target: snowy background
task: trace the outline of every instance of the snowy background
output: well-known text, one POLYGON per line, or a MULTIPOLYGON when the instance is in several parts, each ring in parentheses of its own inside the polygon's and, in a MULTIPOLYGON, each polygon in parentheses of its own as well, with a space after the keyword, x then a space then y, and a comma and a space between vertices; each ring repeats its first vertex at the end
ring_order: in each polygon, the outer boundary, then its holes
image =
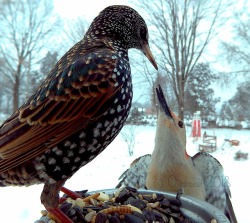
MULTIPOLYGON (((79 170, 71 179, 67 181, 65 186, 72 190, 80 190, 87 189, 91 191, 99 189, 104 189, 113 188, 117 185, 119 176, 126 170, 134 159, 145 154, 152 153, 154 146, 155 126, 138 126, 134 128, 135 136, 134 156, 128 156, 128 146, 121 134, 112 142, 110 146, 95 159, 90 163, 79 170)), ((237 161, 233 158, 238 150, 250 152, 250 130, 240 130, 208 128, 201 130, 207 134, 217 136, 217 150, 211 154, 218 159, 224 167, 225 173, 228 178, 232 195, 232 201, 239 223, 248 223, 249 221, 247 214, 249 210, 247 203, 250 199, 250 195, 248 191, 250 180, 250 176, 249 172, 250 166, 250 160, 245 160, 237 161), (231 146, 227 143, 223 139, 240 140, 239 146, 231 146)), ((0 222, 8 220, 9 223, 24 223, 33 222, 41 217, 40 212, 44 208, 40 203, 40 194, 42 190, 42 185, 27 187, 11 187, 1 188, 0 193, 1 200, 0 205, 1 215, 0 222)), ((187 149, 189 154, 194 155, 198 150, 199 141, 193 142, 193 138, 190 138, 191 128, 187 126, 187 149)), ((127 131, 127 126, 121 131, 127 131)))
MULTIPOLYGON (((89 189, 89 191, 100 189, 114 188, 118 183, 118 178, 129 166, 134 159, 145 154, 152 153, 154 146, 155 126, 139 126, 134 129, 135 133, 135 137, 134 154, 130 157, 128 151, 128 146, 121 134, 116 138, 106 150, 90 163, 79 170, 71 179, 67 181, 65 186, 72 190, 78 190, 89 189)), ((247 203, 250 199, 248 190, 250 181, 250 159, 238 161, 234 159, 236 151, 250 152, 250 130, 216 129, 218 128, 210 129, 205 129, 207 134, 217 136, 217 151, 212 153, 221 163, 224 167, 225 173, 229 180, 232 197, 232 201, 239 223, 246 223, 250 222, 247 214, 249 209, 247 203), (224 143, 224 139, 236 140, 240 140, 240 145, 231 147, 226 143, 224 143)), ((42 191, 43 185, 38 185, 29 187, 12 187, 0 188, 0 196, 1 200, 0 205, 0 222, 17 223, 24 223, 33 222, 41 217, 40 211, 44 209, 40 202, 40 195, 42 191)), ((88 5, 81 0, 54 0, 56 12, 60 14, 65 19, 71 20, 81 16, 90 21, 106 6, 117 3, 117 0, 88 1, 88 5)), ((214 86, 215 96, 221 96, 221 102, 217 104, 217 110, 221 109, 221 104, 226 100, 230 99, 234 95, 237 86, 233 82, 233 86, 222 87, 214 86)), ((228 64, 224 65, 221 61, 220 55, 217 57, 218 44, 212 45, 210 56, 215 66, 224 71, 225 69, 230 71, 228 64)), ((194 155, 198 150, 199 141, 194 142, 190 136, 191 128, 187 127, 187 150, 190 155, 194 155)), ((141 98, 142 89, 136 87, 134 97, 137 100, 141 98)), ((231 36, 224 29, 220 38, 226 38, 231 36)), ((129 4, 134 1, 119 0, 120 4, 129 4)), ((0 122, 5 120, 8 117, 0 113, 0 122)))

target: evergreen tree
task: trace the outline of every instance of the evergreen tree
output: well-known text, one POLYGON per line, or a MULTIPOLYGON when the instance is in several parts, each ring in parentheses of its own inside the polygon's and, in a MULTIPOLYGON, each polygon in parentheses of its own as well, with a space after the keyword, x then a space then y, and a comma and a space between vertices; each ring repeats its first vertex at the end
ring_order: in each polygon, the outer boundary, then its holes
POLYGON ((223 120, 232 120, 234 119, 234 115, 233 115, 231 106, 228 101, 227 101, 223 103, 221 109, 220 114, 220 118, 223 120))
POLYGON ((44 78, 47 75, 56 63, 58 60, 58 54, 57 52, 53 52, 53 53, 49 51, 48 51, 45 57, 41 60, 40 71, 40 72, 43 76, 44 78))
POLYGON ((211 87, 211 85, 217 78, 216 74, 213 73, 207 63, 200 63, 196 66, 195 66, 187 81, 187 83, 185 91, 185 104, 184 109, 186 114, 189 113, 193 114, 193 113, 197 111, 201 111, 201 115, 204 117, 208 117, 210 115, 214 115, 215 113, 215 106, 217 102, 219 102, 220 98, 214 98, 214 91, 211 87))
POLYGON ((139 121, 140 123, 140 121, 142 117, 140 112, 138 108, 136 107, 132 107, 131 110, 130 114, 128 118, 127 122, 133 124, 137 124, 139 121))
POLYGON ((220 114, 222 119, 226 120, 245 121, 250 121, 250 109, 249 111, 250 105, 250 99, 249 101, 250 95, 250 90, 249 92, 250 86, 250 80, 249 80, 242 83, 237 87, 237 91, 233 97, 229 100, 223 104, 220 114))
POLYGON ((40 69, 38 70, 32 71, 30 77, 31 75, 29 82, 30 80, 31 86, 30 84, 31 88, 30 91, 33 93, 41 83, 51 70, 58 60, 58 54, 57 52, 51 53, 53 52, 48 51, 45 57, 39 61, 40 63, 40 69))

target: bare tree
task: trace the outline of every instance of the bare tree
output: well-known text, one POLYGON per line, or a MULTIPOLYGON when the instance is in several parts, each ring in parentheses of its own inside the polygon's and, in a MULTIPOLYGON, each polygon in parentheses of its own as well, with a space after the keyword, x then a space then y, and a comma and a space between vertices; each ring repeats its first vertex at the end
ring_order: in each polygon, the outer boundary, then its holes
POLYGON ((66 49, 70 48, 75 44, 81 40, 84 36, 86 32, 89 25, 89 23, 83 18, 85 17, 79 17, 75 20, 72 20, 72 19, 64 21, 64 29, 62 37, 63 40, 62 43, 66 49))
POLYGON ((223 55, 226 55, 226 57, 229 63, 234 65, 236 68, 233 72, 228 75, 232 76, 231 80, 234 80, 235 75, 231 75, 234 73, 235 74, 248 74, 250 71, 250 21, 249 2, 247 1, 246 0, 243 6, 239 11, 235 11, 234 15, 233 28, 233 41, 227 42, 226 41, 222 42, 223 50, 223 55))
POLYGON ((122 130, 121 133, 120 132, 122 138, 126 143, 128 147, 128 150, 129 156, 132 156, 134 152, 135 141, 135 137, 137 133, 136 131, 136 127, 138 126, 134 125, 125 125, 122 130))
MULTIPOLYGON (((11 92, 12 98, 12 108, 14 112, 19 107, 21 88, 21 81, 23 84, 26 80, 28 86, 30 86, 30 74, 36 63, 41 56, 41 52, 48 46, 49 39, 48 38, 51 33, 55 30, 55 17, 52 17, 53 10, 52 3, 48 0, 20 0, 18 1, 4 0, 0 6, 0 24, 1 28, 0 39, 1 40, 0 47, 0 57, 2 61, 2 65, 0 68, 1 76, 3 74, 8 83, 5 87, 11 92)), ((25 90, 29 90, 26 85, 25 90)))
POLYGON ((178 103, 178 114, 180 118, 183 118, 184 112, 184 92, 186 83, 189 75, 201 57, 210 41, 217 33, 216 25, 221 21, 225 8, 230 5, 221 0, 217 1, 202 1, 186 0, 182 1, 178 0, 157 0, 152 3, 152 1, 144 0, 140 0, 140 8, 144 10, 148 16, 148 20, 151 30, 154 30, 154 37, 153 44, 155 47, 155 52, 158 52, 157 61, 160 68, 160 73, 167 76, 167 83, 170 84, 178 103))

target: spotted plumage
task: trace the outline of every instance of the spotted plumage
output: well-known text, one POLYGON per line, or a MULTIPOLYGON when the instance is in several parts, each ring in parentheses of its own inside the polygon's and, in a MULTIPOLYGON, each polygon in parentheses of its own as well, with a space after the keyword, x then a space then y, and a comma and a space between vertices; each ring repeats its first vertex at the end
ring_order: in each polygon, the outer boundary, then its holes
POLYGON ((157 129, 155 139, 155 146, 152 155, 147 155, 137 158, 130 167, 121 175, 119 184, 116 187, 127 186, 151 189, 170 192, 177 192, 182 187, 183 187, 185 194, 193 196, 199 199, 204 200, 213 205, 223 212, 231 222, 236 223, 237 221, 230 198, 231 196, 228 179, 224 174, 223 168, 219 161, 209 154, 204 152, 200 152, 191 157, 186 153, 186 136, 185 127, 182 121, 172 112, 168 106, 162 91, 160 87, 157 90, 157 94, 160 106, 157 122, 157 129))
POLYGON ((122 127, 128 115, 132 99, 132 84, 128 53, 128 49, 137 48, 145 54, 157 70, 157 66, 148 45, 148 34, 147 27, 142 17, 133 9, 127 6, 110 6, 105 9, 94 19, 83 39, 75 45, 58 61, 34 95, 3 123, 0 129, 0 186, 15 185, 29 185, 39 183, 45 183, 44 190, 41 197, 43 203, 47 209, 54 208, 58 205, 57 194, 64 182, 80 168, 92 160, 111 143, 122 127))

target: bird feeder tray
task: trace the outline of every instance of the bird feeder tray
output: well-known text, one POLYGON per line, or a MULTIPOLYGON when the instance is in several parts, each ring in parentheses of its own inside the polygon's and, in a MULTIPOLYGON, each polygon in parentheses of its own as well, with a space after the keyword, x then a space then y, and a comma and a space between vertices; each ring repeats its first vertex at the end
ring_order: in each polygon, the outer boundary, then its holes
MULTIPOLYGON (((80 208, 75 202, 69 199, 60 204, 60 209, 66 214, 75 222, 83 222, 79 219, 79 213, 83 215, 84 222, 99 223, 104 223, 109 222, 109 219, 113 216, 121 219, 114 222, 123 222, 130 223, 134 222, 138 223, 145 222, 146 220, 150 221, 171 222, 178 223, 178 222, 201 223, 230 223, 226 216, 218 209, 206 202, 194 198, 190 196, 179 194, 163 192, 151 190, 136 190, 135 188, 127 187, 126 188, 101 190, 89 192, 84 191, 82 195, 86 206, 80 208)), ((38 222, 44 222, 46 223, 50 221, 50 214, 45 214, 38 222)), ((83 203, 78 201, 80 206, 83 203)))

